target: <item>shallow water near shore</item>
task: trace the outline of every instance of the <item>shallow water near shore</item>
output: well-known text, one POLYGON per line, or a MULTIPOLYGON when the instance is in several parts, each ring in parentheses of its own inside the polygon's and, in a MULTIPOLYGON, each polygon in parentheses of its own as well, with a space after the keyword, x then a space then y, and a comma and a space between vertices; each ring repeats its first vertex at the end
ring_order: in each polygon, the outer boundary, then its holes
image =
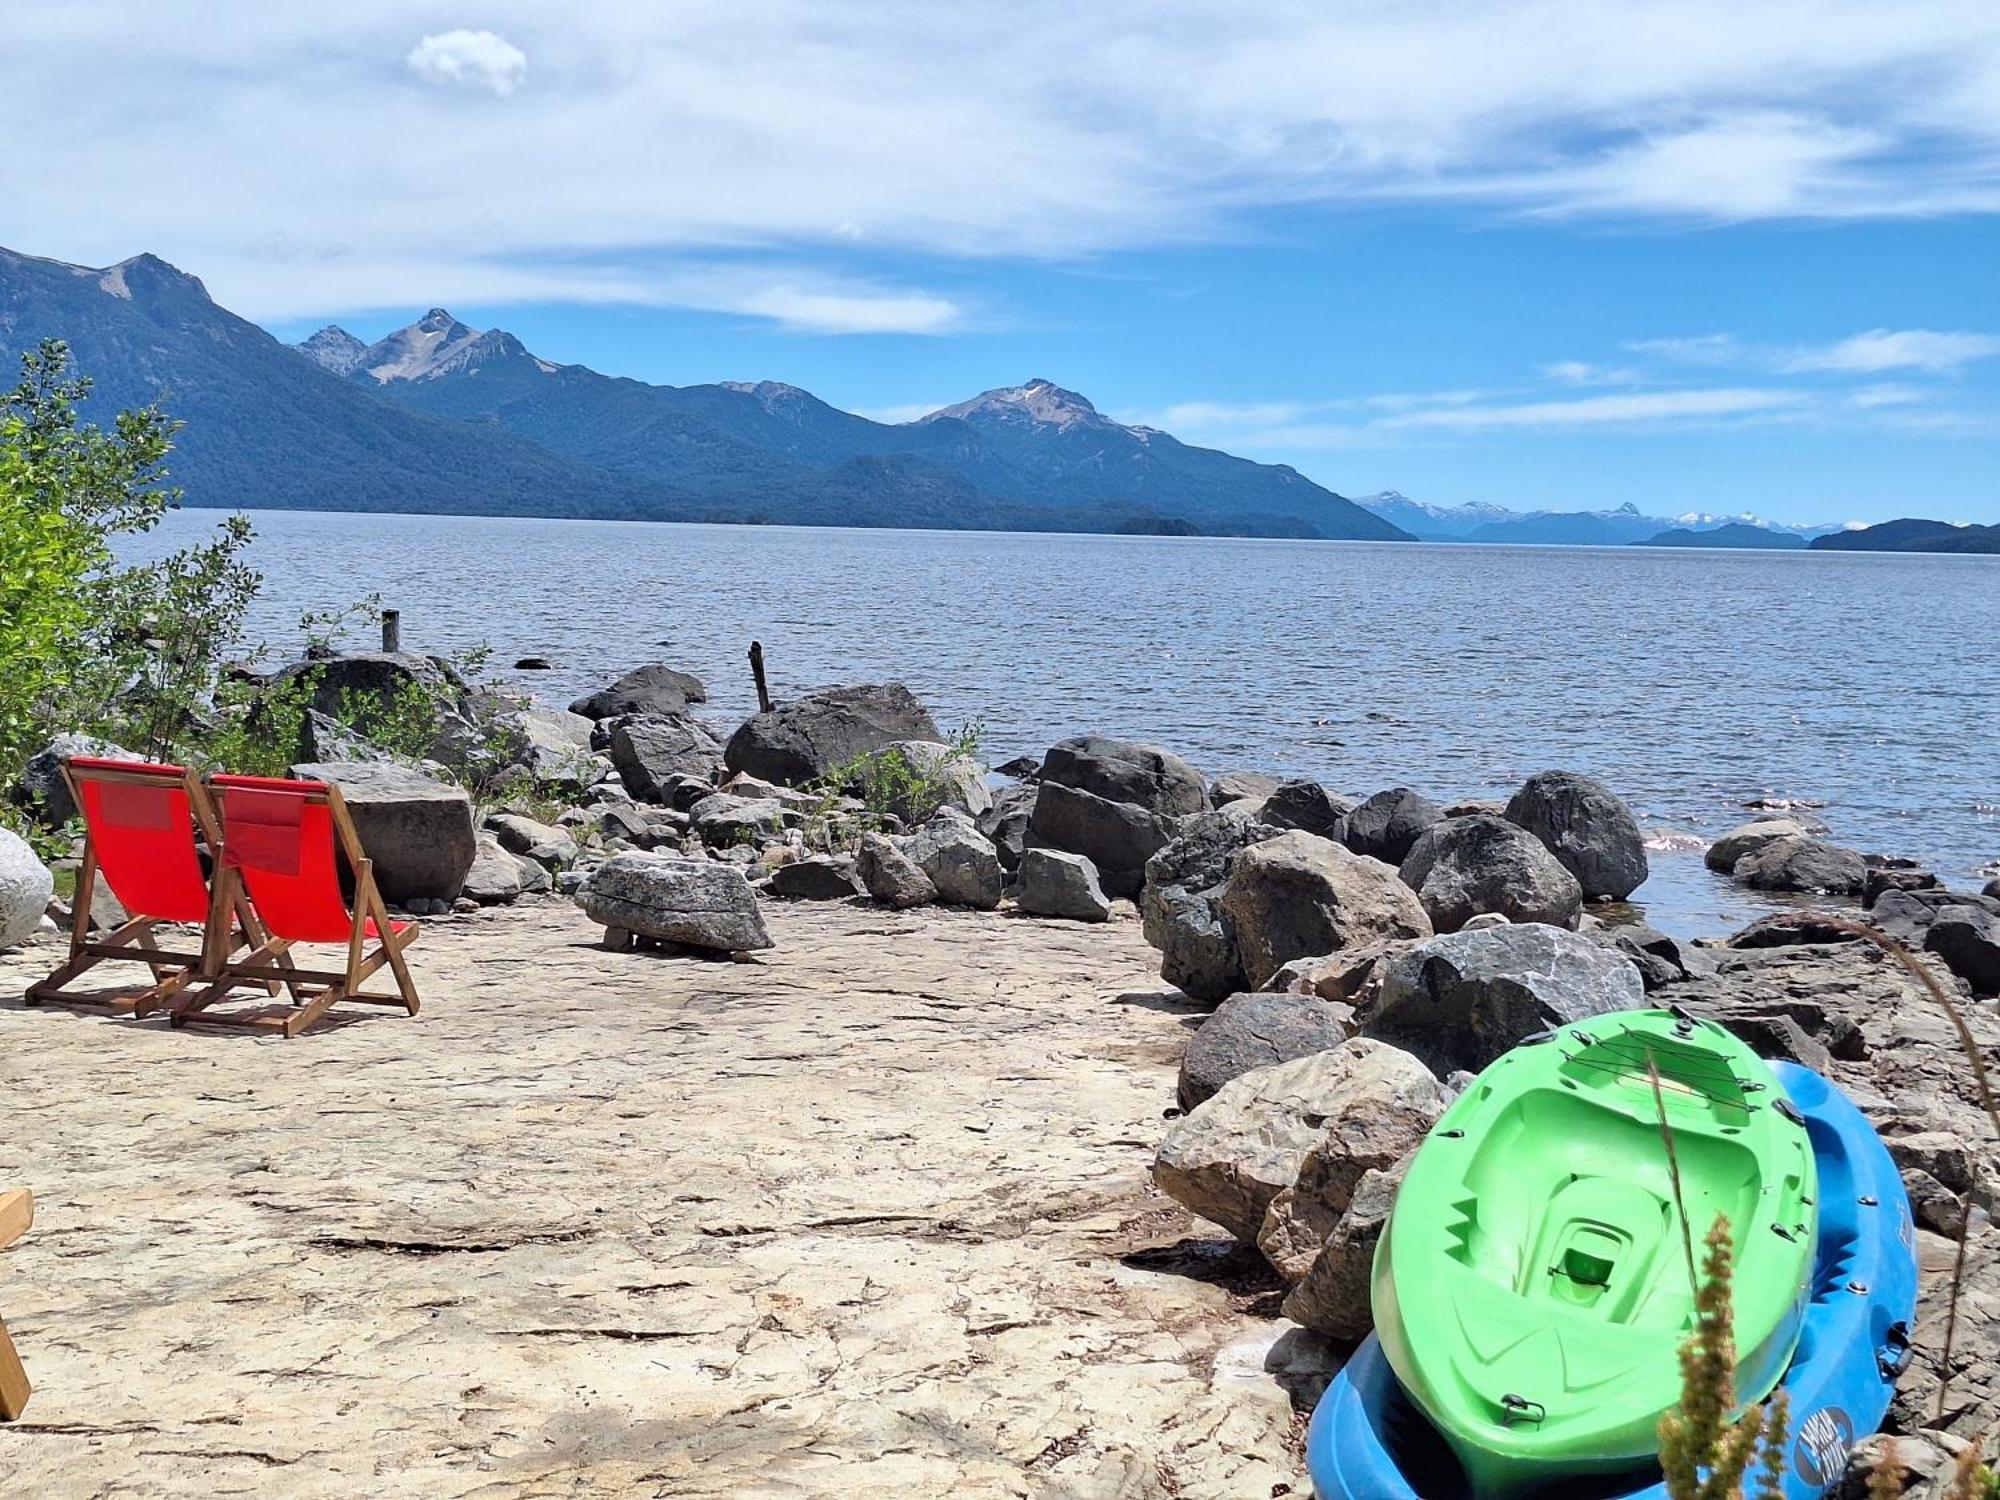
MULTIPOLYGON (((1155 741, 1207 770, 1261 769, 1313 776, 1352 796, 1407 783, 1440 800, 1505 795, 1531 772, 1556 766, 1593 772, 1630 800, 1652 843, 1653 876, 1635 898, 1655 924, 1687 936, 1720 933, 1771 905, 1703 869, 1700 849, 1761 797, 1821 800, 1835 840, 1857 848, 1917 856, 1957 884, 2000 856, 2000 559, 1921 555, 1756 553, 776 528, 251 511, 265 586, 253 616, 253 636, 287 651, 298 644, 297 616, 376 593, 402 612, 406 648, 442 652, 488 642, 494 669, 560 704, 649 659, 697 671, 712 691, 704 713, 725 732, 755 706, 744 652, 761 639, 776 696, 828 682, 903 679, 948 728, 978 720, 994 763, 1089 729, 1155 741), (511 674, 513 661, 546 656, 553 671, 511 674)), ((179 545, 215 525, 216 512, 184 511, 137 545, 148 553, 179 545)))

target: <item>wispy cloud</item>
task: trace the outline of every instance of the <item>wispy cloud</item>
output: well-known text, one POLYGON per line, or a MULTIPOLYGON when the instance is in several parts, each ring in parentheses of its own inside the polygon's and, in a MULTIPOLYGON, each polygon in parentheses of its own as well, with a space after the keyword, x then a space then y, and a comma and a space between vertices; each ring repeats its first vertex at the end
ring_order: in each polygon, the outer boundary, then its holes
POLYGON ((1969 332, 1943 332, 1921 329, 1897 331, 1877 328, 1842 340, 1824 348, 1801 352, 1786 363, 1785 369, 1796 372, 1824 371, 1848 373, 1876 373, 1895 370, 1918 370, 1933 373, 1953 373, 1972 361, 2000 356, 2000 336, 1969 332))
POLYGON ((1808 403, 1804 393, 1782 389, 1722 388, 1604 395, 1567 400, 1528 402, 1505 405, 1452 407, 1406 413, 1382 419, 1382 425, 1393 428, 1441 428, 1465 431, 1500 428, 1542 428, 1628 426, 1794 411, 1808 403))

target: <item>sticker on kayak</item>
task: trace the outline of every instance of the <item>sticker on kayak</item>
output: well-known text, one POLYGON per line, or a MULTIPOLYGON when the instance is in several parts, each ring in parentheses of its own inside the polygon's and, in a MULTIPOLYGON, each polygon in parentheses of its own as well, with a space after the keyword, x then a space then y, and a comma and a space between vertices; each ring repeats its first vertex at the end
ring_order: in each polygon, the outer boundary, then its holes
POLYGON ((1843 1474, 1854 1439, 1854 1428, 1849 1414, 1837 1407, 1827 1407, 1814 1412, 1800 1424, 1793 1448, 1793 1466, 1801 1479, 1817 1487, 1831 1486, 1843 1474))

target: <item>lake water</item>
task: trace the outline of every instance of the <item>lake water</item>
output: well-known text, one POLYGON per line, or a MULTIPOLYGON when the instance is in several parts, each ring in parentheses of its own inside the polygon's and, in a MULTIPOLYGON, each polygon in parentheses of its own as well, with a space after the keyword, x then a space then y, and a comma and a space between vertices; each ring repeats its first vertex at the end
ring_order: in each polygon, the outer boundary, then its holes
MULTIPOLYGON (((253 626, 259 640, 296 647, 298 615, 376 593, 402 612, 406 648, 442 652, 488 642, 496 670, 536 654, 555 666, 520 678, 560 704, 649 659, 696 671, 711 687, 706 713, 724 732, 755 706, 745 651, 761 639, 775 695, 829 682, 905 680, 947 728, 978 720, 994 763, 1089 729, 1160 743, 1211 773, 1242 767, 1309 775, 1353 796, 1407 783, 1440 800, 1504 795, 1537 769, 1590 771, 1628 798, 1654 842, 1653 877, 1637 896, 1657 924, 1687 934, 1716 933, 1761 909, 1760 899, 1703 870, 1700 844, 1748 817, 1743 804, 1758 796, 1817 799, 1839 842, 1922 857, 1953 882, 2000 857, 2000 558, 1517 547, 772 528, 259 512, 253 558, 267 580, 253 626)), ((147 551, 181 544, 216 523, 214 512, 186 511, 143 541, 147 551)))

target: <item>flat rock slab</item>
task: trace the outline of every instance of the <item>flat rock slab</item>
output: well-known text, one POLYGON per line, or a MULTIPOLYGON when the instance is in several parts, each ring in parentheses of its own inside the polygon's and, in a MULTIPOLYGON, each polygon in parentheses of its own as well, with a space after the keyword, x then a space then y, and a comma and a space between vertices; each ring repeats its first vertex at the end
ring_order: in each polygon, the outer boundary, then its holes
MULTIPOLYGON (((37 1227, 0 1261, 0 1305, 37 1388, 24 1420, 0 1429, 0 1494, 29 1496, 498 1497, 1047 1497, 1216 1500, 1308 1491, 1270 1349, 1305 1337, 1210 1270, 1217 1238, 1151 1191, 1146 1176, 1185 1035, 1186 1002, 1162 992, 1133 918, 1087 928, 935 907, 907 913, 846 903, 773 905, 774 951, 753 967, 604 952, 583 914, 552 898, 431 922, 411 956, 425 1004, 418 1018, 365 1010, 284 1042, 0 1002, 0 1055, 34 1060, 10 1073, 0 1183, 35 1190, 37 1227)), ((47 937, 0 959, 0 994, 15 996, 62 951, 47 937)))
POLYGON ((724 952, 755 951, 773 946, 754 892, 739 867, 706 860, 691 860, 646 853, 622 853, 597 866, 577 895, 577 904, 588 917, 614 931, 630 932, 653 940, 724 952))

